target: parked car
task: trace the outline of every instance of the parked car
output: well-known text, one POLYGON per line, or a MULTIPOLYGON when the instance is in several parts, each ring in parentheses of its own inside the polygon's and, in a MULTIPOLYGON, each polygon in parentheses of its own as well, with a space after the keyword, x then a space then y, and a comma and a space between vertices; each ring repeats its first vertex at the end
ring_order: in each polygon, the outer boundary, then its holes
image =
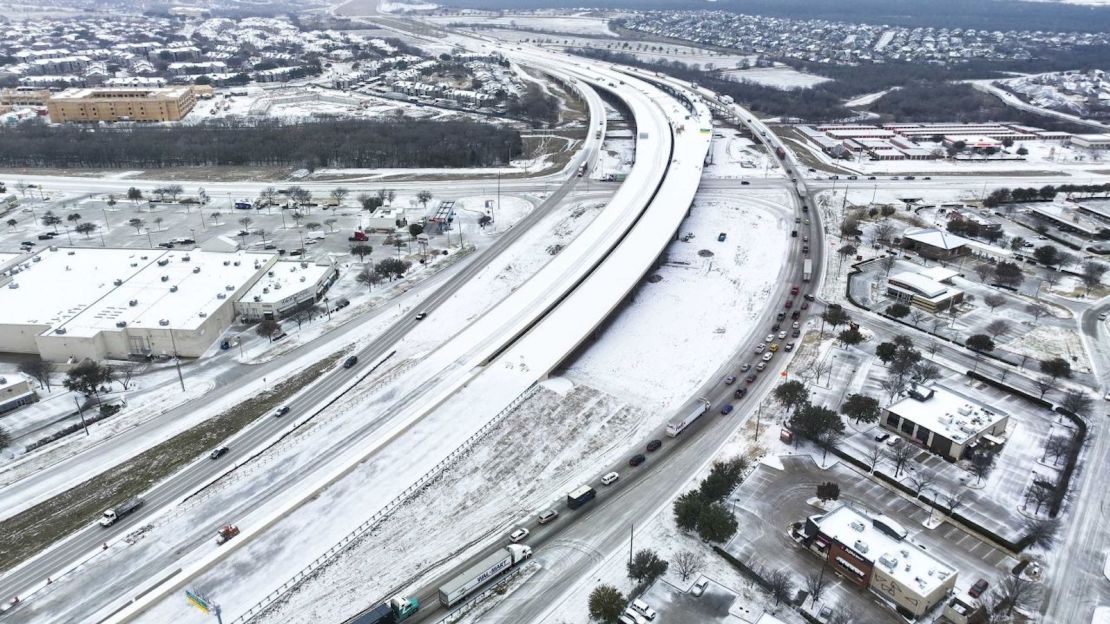
POLYGON ((558 511, 554 509, 550 509, 538 515, 538 522, 542 525, 548 523, 557 519, 558 515, 558 511))
POLYGON ((815 301, 815 296, 811 294, 807 294, 803 296, 805 300, 811 302, 815 301))
POLYGON ((763 353, 762 359, 765 363, 766 362, 771 360, 773 356, 773 352, 768 352, 764 354, 763 353))
POLYGON ((757 364, 756 369, 757 372, 761 372, 766 369, 767 363, 766 361, 762 361, 757 364))
POLYGON ((708 585, 709 580, 703 577, 696 582, 693 586, 691 590, 691 594, 697 597, 703 595, 708 585))
POLYGON ((212 451, 210 454, 210 459, 214 460, 218 459, 227 453, 230 449, 226 446, 220 446, 212 451))
POLYGON ((615 472, 611 472, 604 475, 601 479, 601 483, 606 486, 610 485, 615 482, 619 479, 619 473, 615 472))
POLYGON ((646 457, 642 454, 636 454, 630 458, 628 462, 630 466, 635 467, 640 465, 646 461, 646 457))
POLYGON ((784 351, 789 352, 791 352, 795 347, 795 343, 793 342, 792 342, 785 344, 784 351))
POLYGON ((509 538, 511 542, 516 543, 520 542, 527 538, 530 532, 527 528, 521 527, 515 530, 510 534, 509 538))
POLYGON ((721 232, 718 236, 718 241, 723 243, 726 239, 726 235, 727 236, 725 232, 721 232))
POLYGON ((657 614, 656 611, 640 599, 635 599, 632 603, 631 607, 648 620, 654 620, 657 614))
POLYGON ((980 578, 974 583, 968 591, 968 594, 972 597, 977 598, 985 592, 989 586, 989 583, 984 579, 980 578))
POLYGON ((661 440, 657 439, 653 439, 647 444, 646 449, 649 452, 653 452, 661 448, 662 444, 661 440))
POLYGON ((755 348, 754 350, 756 354, 762 353, 766 348, 766 344, 762 343, 759 343, 755 348))
POLYGON ((890 437, 890 433, 886 432, 882 432, 874 436, 874 440, 877 442, 884 442, 890 437))

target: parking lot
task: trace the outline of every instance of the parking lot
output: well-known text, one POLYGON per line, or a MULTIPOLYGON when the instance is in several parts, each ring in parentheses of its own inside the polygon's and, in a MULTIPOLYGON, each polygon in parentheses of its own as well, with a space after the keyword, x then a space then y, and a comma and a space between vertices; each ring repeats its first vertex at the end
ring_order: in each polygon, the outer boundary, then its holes
MULTIPOLYGON (((787 533, 791 524, 824 511, 808 502, 816 496, 816 485, 830 481, 837 483, 841 491, 840 502, 862 507, 885 514, 909 529, 911 539, 958 570, 957 588, 966 588, 982 577, 992 582, 1018 563, 1004 552, 946 523, 930 531, 923 526, 931 513, 916 504, 892 493, 883 486, 841 464, 822 470, 807 456, 781 457, 783 470, 760 464, 728 499, 742 528, 725 547, 728 552, 757 571, 787 570, 799 588, 804 577, 819 571, 821 564, 818 558, 795 543, 787 533)), ((891 612, 868 591, 859 589, 837 577, 822 596, 821 603, 835 604, 853 611, 860 622, 882 622, 891 620, 891 612)))

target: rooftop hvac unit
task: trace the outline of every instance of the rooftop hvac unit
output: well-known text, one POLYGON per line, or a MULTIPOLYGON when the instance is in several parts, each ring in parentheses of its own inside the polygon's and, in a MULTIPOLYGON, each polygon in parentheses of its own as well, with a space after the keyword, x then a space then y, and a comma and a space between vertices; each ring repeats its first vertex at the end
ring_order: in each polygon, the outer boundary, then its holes
POLYGON ((296 267, 290 267, 290 269, 289 269, 291 273, 296 271, 296 267))
POLYGON ((157 261, 157 265, 160 266, 167 266, 169 262, 169 260, 164 258, 157 261))
POLYGON ((964 405, 959 407, 957 411, 962 415, 966 416, 970 415, 973 409, 971 405, 964 405))
POLYGON ((171 322, 167 319, 162 319, 160 320, 159 321, 159 325, 162 326, 168 326, 171 322))
POLYGON ((164 275, 160 277, 162 282, 167 282, 169 279, 168 275, 164 275))
POLYGON ((255 295, 253 298, 254 302, 261 302, 261 296, 259 295, 255 295))
POLYGON ((169 288, 170 292, 173 293, 178 291, 178 286, 176 285, 174 285, 169 288))
POLYGON ((58 247, 54 245, 51 245, 49 248, 50 251, 54 252, 58 251, 58 247))
POLYGON ((143 255, 139 257, 141 258, 140 259, 144 261, 148 259, 148 257, 147 255, 143 255))
POLYGON ((274 272, 275 271, 271 270, 267 272, 267 274, 269 277, 273 277, 274 276, 274 272))
POLYGON ((865 526, 862 522, 856 521, 850 522, 850 527, 854 530, 858 532, 862 532, 865 530, 865 526))
POLYGON ((193 268, 192 272, 195 274, 199 273, 201 272, 201 268, 198 266, 197 266, 193 268))
POLYGON ((853 549, 862 554, 866 554, 869 550, 869 546, 861 540, 856 540, 853 545, 853 549))
POLYGON ((226 299, 227 295, 225 293, 221 292, 220 292, 216 294, 218 300, 219 299, 226 299))
POLYGON ((204 318, 208 317, 207 316, 207 313, 202 311, 203 312, 199 312, 199 317, 204 318))
POLYGON ((301 268, 303 269, 307 269, 308 267, 308 263, 306 262, 301 262, 301 268))
POLYGON ((226 291, 234 291, 235 289, 236 288, 232 285, 226 285, 225 288, 226 291))
POLYGON ((281 285, 282 284, 278 283, 273 286, 274 290, 279 290, 281 289, 281 285))
POLYGON ((41 257, 36 255, 32 258, 32 262, 39 262, 43 259, 41 257))
POLYGON ((15 282, 11 282, 8 286, 9 289, 17 289, 19 288, 19 284, 15 282))
POLYGON ((225 260, 224 262, 223 260, 223 265, 226 266, 230 266, 230 261, 225 260))
POLYGON ((192 258, 188 255, 186 255, 182 257, 182 261, 185 262, 189 262, 191 259, 192 258))
POLYGON ((66 334, 66 330, 64 327, 60 327, 55 330, 56 335, 57 334, 62 335, 66 334))
POLYGON ((127 324, 126 321, 118 321, 115 326, 121 328, 126 327, 127 324))
POLYGON ((267 294, 271 291, 270 290, 268 287, 264 287, 263 289, 263 293, 266 294, 267 294))
POLYGON ((75 255, 75 251, 71 250, 70 249, 66 254, 72 256, 75 255))
POLYGON ((135 305, 136 307, 138 303, 137 299, 131 299, 129 302, 129 306, 134 307, 135 305))
POLYGON ((137 262, 133 262, 129 265, 133 268, 139 267, 137 262))
POLYGON ((879 562, 888 569, 892 569, 896 568, 898 564, 898 560, 892 556, 888 553, 883 555, 879 558, 879 562))

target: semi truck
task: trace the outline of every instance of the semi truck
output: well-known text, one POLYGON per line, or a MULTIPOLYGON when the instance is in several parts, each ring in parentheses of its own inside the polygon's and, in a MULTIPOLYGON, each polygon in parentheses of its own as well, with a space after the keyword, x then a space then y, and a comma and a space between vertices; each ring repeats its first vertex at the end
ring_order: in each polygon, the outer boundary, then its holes
POLYGON ((394 624, 404 621, 419 610, 419 601, 416 597, 405 598, 401 596, 396 596, 354 619, 348 624, 394 624))
POLYGON ((591 486, 583 485, 576 488, 567 494, 567 506, 571 509, 577 509, 595 498, 596 492, 591 486))
POLYGON ((679 412, 678 417, 667 425, 666 434, 671 437, 675 437, 696 420, 710 409, 710 401, 704 397, 695 400, 694 402, 679 412))
POLYGON ((348 238, 349 242, 364 242, 369 240, 368 235, 364 231, 360 230, 354 230, 353 235, 348 238))
POLYGON ((104 527, 110 526, 123 517, 133 512, 142 506, 145 501, 140 498, 133 498, 103 512, 102 516, 98 522, 104 527))
POLYGON ((533 551, 529 546, 512 544, 490 555, 461 573, 440 587, 438 593, 440 603, 445 607, 449 608, 457 604, 469 595, 490 581, 500 576, 531 556, 533 551))
POLYGON ((812 259, 806 258, 803 264, 803 270, 802 277, 803 281, 810 281, 812 276, 812 259))
POLYGON ((780 160, 785 158, 785 152, 783 148, 784 147, 779 146, 775 148, 775 152, 776 154, 780 160))

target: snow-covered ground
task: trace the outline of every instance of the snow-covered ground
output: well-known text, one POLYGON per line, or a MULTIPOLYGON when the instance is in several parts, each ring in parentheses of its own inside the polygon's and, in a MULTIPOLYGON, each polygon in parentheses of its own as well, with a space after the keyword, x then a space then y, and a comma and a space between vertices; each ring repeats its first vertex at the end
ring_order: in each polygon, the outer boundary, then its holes
POLYGON ((528 29, 554 33, 567 33, 592 36, 617 37, 617 35, 609 28, 608 19, 583 15, 550 15, 538 13, 536 14, 513 14, 495 17, 486 15, 473 17, 465 15, 440 16, 428 17, 427 20, 443 26, 479 24, 484 28, 494 26, 511 29, 515 28, 528 29))
POLYGON ((662 279, 654 283, 651 278, 634 293, 634 301, 612 320, 604 336, 580 356, 565 374, 575 382, 591 385, 647 410, 663 412, 677 401, 683 400, 729 357, 749 334, 776 284, 787 250, 786 193, 768 191, 757 199, 739 198, 699 197, 679 233, 695 235, 689 242, 675 242, 666 250, 666 260, 653 275, 662 279), (720 232, 728 234, 725 243, 716 240, 720 232))
POLYGON ((736 69, 725 72, 731 79, 748 81, 785 90, 812 87, 831 80, 822 76, 801 72, 787 66, 778 66, 774 67, 745 69, 736 69))
POLYGON ((715 128, 710 154, 702 176, 710 178, 725 178, 782 177, 786 174, 765 151, 750 139, 740 136, 737 130, 729 128, 715 128))

